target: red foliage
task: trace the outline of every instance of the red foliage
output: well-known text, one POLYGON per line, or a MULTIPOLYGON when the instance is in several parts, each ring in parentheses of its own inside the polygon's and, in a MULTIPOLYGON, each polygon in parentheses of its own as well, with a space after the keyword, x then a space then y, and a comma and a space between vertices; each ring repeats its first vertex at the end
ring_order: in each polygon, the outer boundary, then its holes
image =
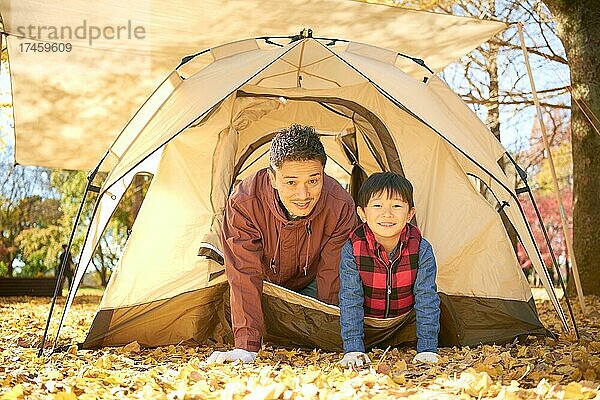
MULTIPOLYGON (((534 198, 539 210, 551 244, 555 256, 561 265, 562 274, 565 274, 564 265, 568 258, 568 253, 563 230, 557 198, 554 193, 539 195, 534 194, 534 198)), ((532 229, 535 240, 540 250, 544 263, 553 272, 553 261, 538 219, 533 206, 528 196, 523 195, 520 199, 526 217, 532 229)), ((568 225, 569 235, 572 240, 572 192, 570 188, 562 190, 562 202, 564 206, 568 225)), ((523 248, 519 243, 518 250, 518 257, 521 264, 522 268, 529 268, 532 264, 523 248)))

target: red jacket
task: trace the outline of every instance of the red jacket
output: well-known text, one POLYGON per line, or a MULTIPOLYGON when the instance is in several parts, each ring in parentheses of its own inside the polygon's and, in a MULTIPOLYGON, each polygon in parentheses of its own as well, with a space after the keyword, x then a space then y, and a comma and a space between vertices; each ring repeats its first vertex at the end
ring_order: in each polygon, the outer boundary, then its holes
POLYGON ((288 222, 275 190, 270 183, 267 170, 263 169, 243 180, 229 198, 224 217, 222 242, 224 252, 225 268, 230 286, 232 319, 235 347, 258 352, 264 327, 264 320, 261 302, 263 279, 293 290, 300 290, 316 278, 318 299, 327 303, 337 304, 339 287, 339 264, 342 247, 357 224, 354 202, 348 193, 332 178, 325 175, 321 195, 311 214, 304 218, 288 222))

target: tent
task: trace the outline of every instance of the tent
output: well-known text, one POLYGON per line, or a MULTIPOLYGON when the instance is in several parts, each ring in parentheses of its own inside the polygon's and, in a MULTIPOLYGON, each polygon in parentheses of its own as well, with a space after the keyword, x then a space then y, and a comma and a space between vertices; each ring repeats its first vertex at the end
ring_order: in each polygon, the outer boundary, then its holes
MULTIPOLYGON (((74 281, 81 278, 108 220, 135 175, 142 172, 154 175, 121 259, 110 280, 83 347, 118 346, 137 340, 142 346, 157 346, 184 342, 199 343, 230 338, 226 276, 222 264, 219 236, 223 210, 228 196, 236 181, 267 165, 269 141, 276 130, 292 123, 312 124, 321 135, 329 158, 325 171, 352 187, 351 173, 359 169, 368 174, 386 169, 408 176, 415 186, 416 222, 435 250, 438 267, 437 285, 442 301, 441 345, 471 345, 511 341, 519 335, 550 334, 540 322, 529 286, 520 268, 506 229, 514 229, 528 254, 565 326, 566 320, 510 180, 497 163, 507 153, 487 128, 448 86, 423 64, 407 75, 397 64, 397 52, 357 42, 313 37, 311 30, 287 39, 248 39, 217 46, 189 58, 170 74, 140 108, 100 161, 114 164, 101 188, 74 281), (198 71, 181 72, 197 61, 198 71)), ((339 309, 266 282, 263 299, 267 327, 266 340, 277 344, 340 350, 339 309)), ((366 319, 367 346, 402 343, 414 339, 414 315, 410 314, 393 319, 366 319)), ((75 296, 70 292, 66 310, 75 296)))

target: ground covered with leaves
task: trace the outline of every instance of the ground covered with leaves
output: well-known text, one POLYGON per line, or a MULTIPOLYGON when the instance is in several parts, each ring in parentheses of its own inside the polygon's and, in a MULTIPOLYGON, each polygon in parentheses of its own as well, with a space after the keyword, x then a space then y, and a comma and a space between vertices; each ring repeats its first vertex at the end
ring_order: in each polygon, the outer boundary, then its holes
MULTIPOLYGON (((342 356, 337 353, 282 349, 267 346, 261 350, 255 364, 204 365, 204 361, 213 350, 208 347, 173 346, 142 350, 136 342, 120 348, 107 348, 91 351, 71 346, 69 350, 43 359, 36 356, 50 302, 47 298, 0 298, 0 399, 45 398, 68 399, 129 398, 203 399, 273 399, 386 399, 390 398, 433 399, 579 399, 600 398, 600 298, 587 297, 588 315, 583 317, 574 304, 581 335, 580 341, 572 334, 561 334, 558 340, 530 338, 523 344, 440 349, 441 361, 435 366, 411 363, 415 351, 409 348, 389 349, 375 349, 369 355, 373 363, 367 368, 357 370, 340 368, 336 363, 342 356)), ((99 300, 99 296, 78 296, 61 335, 61 342, 74 343, 82 341, 92 320, 99 300)), ((561 332, 560 325, 548 301, 537 302, 542 321, 554 332, 561 332)))

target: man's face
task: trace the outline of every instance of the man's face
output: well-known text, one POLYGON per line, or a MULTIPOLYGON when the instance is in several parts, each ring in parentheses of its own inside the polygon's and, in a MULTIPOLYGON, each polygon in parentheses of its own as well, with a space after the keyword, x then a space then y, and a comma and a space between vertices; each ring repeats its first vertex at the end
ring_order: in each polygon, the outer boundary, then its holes
POLYGON ((323 185, 324 168, 320 161, 316 160, 307 160, 305 161, 286 161, 278 168, 274 168, 275 173, 269 168, 269 173, 271 184, 278 192, 281 201, 288 212, 294 216, 300 217, 310 215, 320 197, 323 185))

